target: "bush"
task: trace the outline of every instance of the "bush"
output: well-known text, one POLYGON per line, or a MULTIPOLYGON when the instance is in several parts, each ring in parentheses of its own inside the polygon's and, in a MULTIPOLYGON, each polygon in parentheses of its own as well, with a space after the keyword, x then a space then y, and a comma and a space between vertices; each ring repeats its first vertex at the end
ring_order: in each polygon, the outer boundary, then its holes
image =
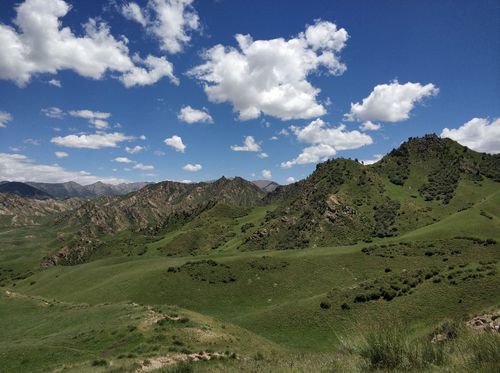
POLYGON ((328 302, 324 302, 324 301, 320 303, 320 307, 323 309, 329 309, 331 308, 331 304, 328 302))
POLYGON ((98 359, 100 360, 94 360, 91 365, 94 366, 106 366, 108 365, 107 361, 103 359, 98 359))
POLYGON ((346 303, 344 303, 341 305, 341 309, 344 310, 349 310, 351 307, 346 303))

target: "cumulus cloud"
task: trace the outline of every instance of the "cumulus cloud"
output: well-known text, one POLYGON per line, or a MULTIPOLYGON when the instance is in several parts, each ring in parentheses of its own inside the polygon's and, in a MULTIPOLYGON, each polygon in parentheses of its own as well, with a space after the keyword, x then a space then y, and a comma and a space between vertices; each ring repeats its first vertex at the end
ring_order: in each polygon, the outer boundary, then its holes
POLYGON ((121 163, 135 163, 135 162, 126 157, 117 157, 113 160, 116 162, 121 163))
POLYGON ((56 150, 55 154, 57 158, 64 158, 69 156, 69 154, 67 152, 57 151, 56 150))
POLYGON ((257 155, 259 158, 265 159, 263 158, 267 158, 270 156, 266 153, 264 152, 262 152, 257 155))
POLYGON ((7 112, 3 111, 0 111, 0 128, 5 128, 8 122, 12 121, 13 118, 11 114, 7 112))
POLYGON ((269 180, 272 179, 272 172, 269 170, 265 169, 261 171, 261 176, 265 179, 269 180))
POLYGON ((346 119, 362 122, 371 121, 396 122, 407 120, 415 105, 420 102, 426 97, 438 95, 439 90, 434 84, 430 83, 426 85, 409 82, 401 85, 398 81, 394 81, 389 84, 376 85, 368 97, 364 98, 361 103, 351 103, 351 109, 349 113, 345 115, 346 119))
POLYGON ((176 135, 173 136, 165 139, 164 142, 166 145, 171 147, 175 149, 176 151, 184 153, 186 146, 183 142, 181 137, 176 135))
POLYGON ((244 141, 243 145, 234 145, 230 146, 231 150, 239 152, 257 152, 261 151, 261 146, 257 143, 256 142, 253 136, 246 136, 244 140, 244 141))
POLYGON ((63 26, 61 18, 65 17, 72 7, 64 0, 26 0, 16 7, 16 17, 13 22, 13 26, 0 24, 0 45, 10 53, 0 53, 0 79, 11 80, 21 87, 28 84, 33 75, 45 73, 54 74, 61 70, 71 70, 84 77, 101 80, 108 71, 115 72, 127 86, 139 84, 153 84, 163 76, 167 76, 172 80, 171 71, 166 68, 166 64, 162 61, 162 68, 158 67, 159 62, 155 57, 149 56, 144 60, 133 61, 129 54, 126 37, 115 38, 110 32, 110 28, 106 23, 90 18, 83 26, 84 31, 82 36, 77 36, 71 28, 63 26), (142 75, 152 75, 146 78, 142 75), (136 63, 145 67, 138 67, 136 63), (147 74, 140 74, 144 70, 147 74))
POLYGON ((198 164, 193 164, 187 163, 183 168, 183 170, 190 172, 197 172, 201 170, 202 169, 202 165, 198 164))
POLYGON ((330 157, 336 154, 336 150, 332 147, 323 143, 318 145, 310 146, 303 149, 302 151, 295 159, 281 163, 281 168, 290 168, 296 165, 303 164, 318 163, 318 162, 327 160, 330 157))
POLYGON ((140 23, 152 35, 158 39, 161 50, 171 54, 182 52, 184 47, 191 39, 191 33, 200 29, 199 17, 192 5, 193 0, 149 0, 143 9, 137 3, 131 2, 122 6, 122 13, 127 19, 140 23))
POLYGON ((73 171, 67 170, 56 164, 50 165, 38 164, 31 159, 21 154, 12 154, 0 153, 0 180, 8 180, 24 182, 31 181, 53 183, 75 181, 84 185, 94 183, 98 181, 102 181, 106 183, 117 184, 127 180, 110 177, 101 177, 95 176, 85 171, 73 171))
POLYGON ((149 55, 144 59, 143 59, 136 54, 133 58, 133 61, 145 67, 134 66, 127 72, 122 75, 120 79, 126 87, 152 85, 160 80, 164 77, 168 77, 173 84, 178 85, 179 81, 173 72, 173 64, 164 57, 157 57, 149 55))
POLYGON ((52 79, 48 81, 48 84, 56 87, 61 88, 62 86, 61 82, 59 80, 55 79, 52 79))
POLYGON ((381 154, 375 154, 372 159, 364 160, 361 161, 362 163, 366 165, 370 165, 376 163, 382 159, 383 157, 383 155, 381 154))
POLYGON ((307 79, 313 73, 322 72, 329 75, 341 75, 347 68, 339 59, 339 53, 344 47, 348 38, 347 31, 330 22, 317 21, 314 25, 308 26, 305 31, 290 39, 279 38, 270 40, 253 40, 251 36, 239 34, 235 36, 239 48, 217 45, 205 51, 203 55, 204 63, 190 70, 188 74, 204 83, 204 89, 210 101, 218 103, 230 102, 242 121, 256 118, 262 113, 285 120, 296 119, 305 119, 320 116, 326 113, 326 109, 317 99, 320 89, 316 88, 307 79))
POLYGON ((93 111, 85 109, 83 110, 77 110, 69 111, 69 115, 80 118, 86 119, 93 125, 98 129, 103 129, 108 128, 109 124, 106 120, 112 115, 110 113, 93 111))
POLYGON ((133 166, 134 169, 146 170, 150 170, 154 169, 154 166, 150 165, 146 165, 140 162, 133 166))
POLYGON ((195 109, 188 105, 181 108, 181 109, 178 115, 178 119, 185 122, 190 124, 194 123, 203 122, 212 123, 213 121, 212 117, 207 111, 203 110, 195 109))
POLYGON ((51 118, 60 119, 64 118, 66 114, 63 110, 57 107, 48 107, 50 108, 45 108, 41 109, 41 112, 46 116, 51 118))
POLYGON ((485 118, 474 118, 458 128, 452 129, 444 128, 441 134, 441 137, 450 138, 471 149, 480 152, 484 152, 494 154, 500 153, 500 118, 489 120, 485 118))
POLYGON ((109 147, 117 147, 119 143, 124 141, 133 140, 134 136, 129 136, 119 132, 107 133, 98 132, 94 134, 73 135, 53 137, 50 141, 56 145, 74 148, 78 148, 97 149, 109 147))
POLYGON ((296 182, 295 178, 293 177, 288 177, 286 180, 287 184, 291 184, 296 182))
POLYGON ((144 147, 137 145, 133 147, 125 147, 125 151, 130 154, 136 154, 144 150, 144 147))
POLYGON ((307 147, 293 160, 281 163, 281 167, 288 168, 298 164, 304 164, 315 163, 323 161, 336 154, 337 151, 355 149, 372 143, 373 141, 371 137, 356 130, 352 131, 346 130, 346 125, 340 125, 337 127, 327 127, 326 123, 320 119, 316 119, 306 126, 302 128, 294 126, 289 127, 299 141, 312 145, 307 147))
POLYGON ((381 125, 370 121, 365 121, 367 122, 363 122, 359 127, 361 131, 376 131, 380 129, 381 127, 381 125))

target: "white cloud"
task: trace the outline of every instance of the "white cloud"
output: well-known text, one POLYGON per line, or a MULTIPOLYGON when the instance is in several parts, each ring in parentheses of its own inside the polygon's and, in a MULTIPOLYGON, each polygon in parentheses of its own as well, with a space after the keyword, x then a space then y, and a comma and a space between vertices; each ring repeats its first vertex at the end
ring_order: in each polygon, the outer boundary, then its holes
POLYGON ((286 180, 287 184, 291 184, 296 182, 296 179, 293 177, 288 177, 286 180))
POLYGON ((298 164, 304 164, 315 163, 323 161, 336 154, 337 151, 355 149, 365 145, 370 145, 373 141, 371 137, 356 130, 352 131, 347 131, 345 125, 341 125, 337 127, 328 128, 323 120, 316 119, 303 128, 292 126, 290 128, 299 141, 313 145, 304 148, 301 154, 293 160, 281 163, 281 167, 288 168, 298 164))
POLYGON ((474 118, 458 128, 452 129, 444 128, 440 136, 452 139, 458 142, 462 145, 466 146, 475 151, 496 154, 500 153, 500 118, 490 120, 483 118, 474 118))
POLYGON ((361 131, 376 131, 380 129, 381 127, 381 125, 370 121, 364 121, 359 127, 361 131))
POLYGON ((342 125, 332 128, 326 127, 326 123, 320 119, 316 119, 303 128, 292 126, 291 129, 299 141, 310 144, 326 144, 333 147, 336 151, 343 150, 354 149, 373 143, 371 137, 356 130, 352 131, 346 131, 346 126, 342 125))
POLYGON ((278 137, 277 136, 273 136, 268 140, 273 141, 277 141, 278 139, 278 137))
POLYGON ((42 109, 41 108, 41 112, 46 116, 51 118, 60 119, 64 118, 64 117, 66 114, 63 110, 57 107, 51 107, 42 109))
POLYGON ((300 164, 304 164, 317 163, 323 161, 336 154, 336 150, 332 147, 323 143, 318 145, 310 146, 303 149, 301 153, 294 159, 290 161, 282 162, 281 165, 282 168, 290 168, 296 165, 300 164))
POLYGON ((7 123, 11 121, 13 118, 11 114, 7 112, 3 111, 0 111, 0 128, 5 128, 7 123))
POLYGON ((176 151, 184 153, 185 149, 186 149, 186 145, 183 144, 182 139, 182 138, 176 135, 173 136, 165 139, 164 142, 167 145, 175 149, 176 151))
POLYGON ((55 154, 57 158, 64 158, 69 156, 69 154, 67 152, 57 151, 56 150, 55 154))
POLYGON ((326 113, 326 108, 316 100, 320 90, 312 85, 307 79, 312 73, 323 72, 330 75, 341 75, 347 67, 339 61, 339 53, 345 45, 348 35, 345 29, 339 29, 331 22, 317 21, 314 25, 308 26, 306 31, 288 40, 281 38, 269 40, 253 40, 251 35, 235 35, 239 49, 218 44, 203 53, 204 63, 190 70, 188 74, 203 82, 205 92, 212 103, 230 102, 241 120, 255 119, 262 113, 285 120, 296 119, 305 119, 320 116, 326 113))
POLYGON ((69 171, 56 164, 52 165, 37 164, 32 160, 25 156, 20 154, 10 154, 0 153, 0 180, 8 180, 25 182, 30 181, 53 183, 65 182, 70 181, 75 181, 84 185, 101 181, 106 183, 117 184, 127 180, 110 177, 101 177, 95 176, 85 171, 69 171))
POLYGON ((148 32, 159 40, 161 50, 171 54, 182 52, 184 47, 191 39, 190 32, 200 30, 199 18, 192 4, 193 0, 149 0, 145 8, 141 9, 136 3, 131 3, 125 4, 122 8, 122 13, 126 18, 137 22, 147 29, 148 32))
POLYGON ((178 85, 179 81, 173 72, 173 64, 164 57, 157 57, 149 55, 144 59, 140 58, 137 54, 133 58, 135 63, 145 66, 145 67, 134 66, 127 72, 122 75, 120 79, 126 87, 151 85, 159 81, 164 77, 168 77, 173 84, 178 85))
MULTIPOLYGON (((28 84, 33 75, 45 73, 54 74, 61 70, 71 70, 84 77, 95 79, 102 79, 108 71, 115 72, 117 77, 122 76, 124 83, 131 85, 132 78, 124 79, 123 74, 136 76, 138 68, 129 54, 128 41, 125 37, 115 38, 110 32, 110 28, 106 23, 90 18, 83 26, 84 31, 82 36, 76 36, 73 30, 69 27, 64 27, 61 18, 65 17, 72 7, 64 0, 26 0, 16 8, 16 17, 13 22, 14 26, 0 24, 0 45, 10 53, 0 53, 0 79, 13 80, 19 87, 28 84)), ((157 81, 160 74, 157 67, 149 65, 151 55, 137 63, 153 68, 148 71, 155 77, 141 80, 143 84, 151 84, 157 81)), ((164 67, 162 76, 168 76, 172 79, 164 67)))
POLYGON ((93 111, 85 109, 81 110, 77 110, 69 111, 69 115, 75 117, 82 118, 86 119, 98 129, 103 129, 108 128, 109 124, 106 120, 112 115, 110 113, 93 111))
POLYGON ((61 88, 62 86, 61 82, 59 80, 55 79, 52 79, 48 81, 48 84, 56 87, 61 88))
POLYGON ((376 163, 382 159, 383 157, 383 155, 379 154, 375 154, 373 159, 366 160, 362 160, 361 162, 366 165, 370 165, 376 163))
POLYGON ((267 153, 263 152, 259 153, 257 156, 260 158, 268 158, 269 156, 267 153))
POLYGON ((268 180, 272 179, 272 172, 269 170, 265 169, 261 171, 261 175, 264 179, 268 179, 268 180))
POLYGON ((150 170, 154 169, 154 166, 150 165, 146 165, 142 163, 138 163, 132 168, 136 169, 145 170, 150 170))
POLYGON ((41 142, 39 139, 28 138, 24 140, 24 143, 33 145, 38 146, 42 143, 41 142))
POLYGON ((401 85, 398 81, 394 81, 389 84, 383 84, 375 86, 369 96, 363 99, 362 103, 351 103, 351 109, 349 113, 345 115, 346 119, 351 120, 356 120, 360 122, 371 121, 398 122, 406 120, 409 118, 411 112, 416 104, 422 101, 426 97, 438 95, 439 90, 435 85, 431 83, 424 85, 409 82, 401 85))
POLYGON ((117 157, 113 160, 116 162, 121 163, 135 163, 135 162, 126 157, 117 157))
POLYGON ((183 168, 183 170, 190 172, 197 172, 201 170, 202 169, 202 165, 198 164, 193 164, 187 163, 183 168))
POLYGON ((199 122, 203 122, 212 123, 213 119, 207 111, 195 109, 188 105, 181 108, 181 109, 178 115, 178 119, 185 122, 190 124, 199 122))
POLYGON ((261 148, 259 144, 255 142, 255 140, 253 136, 246 136, 244 140, 244 144, 242 145, 233 145, 229 147, 234 151, 243 152, 257 152, 261 151, 261 148))
POLYGON ((124 17, 130 20, 137 22, 143 26, 146 26, 146 20, 144 15, 141 9, 138 4, 134 3, 129 3, 123 5, 121 10, 124 17))
POLYGON ((85 135, 87 134, 79 135, 70 135, 62 137, 60 136, 52 138, 51 142, 57 145, 62 146, 74 148, 80 148, 97 149, 109 147, 117 147, 117 144, 124 141, 133 140, 134 138, 133 136, 129 136, 122 133, 117 132, 111 133, 104 133, 98 132, 94 134, 85 135))
POLYGON ((133 147, 125 147, 125 151, 130 154, 136 154, 144 150, 144 147, 137 145, 133 147))

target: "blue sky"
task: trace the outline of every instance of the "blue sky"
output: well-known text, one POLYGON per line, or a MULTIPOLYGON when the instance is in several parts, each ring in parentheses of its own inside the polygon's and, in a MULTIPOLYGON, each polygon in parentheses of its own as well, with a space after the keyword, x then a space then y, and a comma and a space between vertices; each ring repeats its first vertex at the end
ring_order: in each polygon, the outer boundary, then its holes
POLYGON ((248 179, 270 178, 282 184, 310 175, 319 161, 334 157, 349 157, 372 162, 408 138, 434 132, 455 139, 477 151, 500 153, 500 34, 498 1, 319 1, 155 0, 117 1, 29 0, 0 2, 0 179, 19 180, 96 182, 182 180, 198 181, 238 175, 248 179))

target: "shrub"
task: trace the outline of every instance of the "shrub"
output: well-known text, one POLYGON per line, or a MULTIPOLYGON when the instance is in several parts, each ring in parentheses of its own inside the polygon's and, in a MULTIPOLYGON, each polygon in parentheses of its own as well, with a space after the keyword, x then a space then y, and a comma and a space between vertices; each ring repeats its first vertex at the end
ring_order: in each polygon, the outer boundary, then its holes
POLYGON ((328 302, 323 301, 323 302, 320 303, 320 307, 323 309, 329 309, 331 308, 331 304, 328 302))
POLYGON ((98 359, 100 360, 94 360, 91 365, 94 366, 106 366, 108 365, 107 361, 103 359, 98 359))
POLYGON ((346 303, 344 303, 341 305, 341 309, 344 310, 349 310, 351 307, 346 303))

